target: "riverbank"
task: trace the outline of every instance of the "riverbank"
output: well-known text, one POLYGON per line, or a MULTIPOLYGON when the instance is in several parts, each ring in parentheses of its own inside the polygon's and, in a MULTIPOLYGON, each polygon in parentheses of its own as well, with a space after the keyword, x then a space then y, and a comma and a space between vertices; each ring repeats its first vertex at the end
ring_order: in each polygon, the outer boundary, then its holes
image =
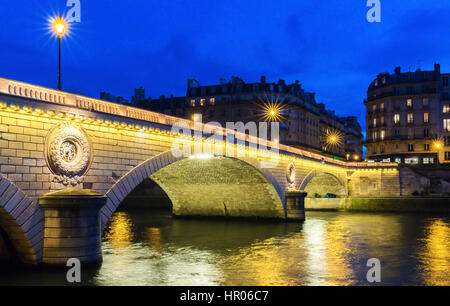
POLYGON ((425 212, 450 213, 450 198, 412 197, 393 197, 389 198, 336 198, 332 199, 318 198, 305 198, 305 210, 310 211, 349 211, 372 212, 425 212))

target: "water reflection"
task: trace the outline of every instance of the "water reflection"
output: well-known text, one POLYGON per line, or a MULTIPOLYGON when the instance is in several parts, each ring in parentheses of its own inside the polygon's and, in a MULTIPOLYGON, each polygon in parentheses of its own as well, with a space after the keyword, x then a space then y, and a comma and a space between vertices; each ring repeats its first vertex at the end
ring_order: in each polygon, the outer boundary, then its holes
POLYGON ((116 249, 120 249, 131 245, 134 237, 133 228, 132 222, 128 214, 124 212, 118 212, 112 216, 110 220, 110 224, 106 231, 106 240, 108 241, 112 248, 116 249))
POLYGON ((421 241, 423 244, 422 250, 419 254, 420 262, 420 267, 423 271, 423 280, 426 285, 432 285, 441 286, 449 284, 450 272, 450 231, 449 224, 442 219, 436 219, 430 221, 425 230, 425 237, 421 241))
MULTIPOLYGON (((450 218, 440 216, 425 216, 417 214, 367 214, 324 212, 309 212, 304 224, 264 223, 233 221, 173 219, 169 212, 144 211, 115 213, 108 227, 103 242, 103 264, 98 270, 86 271, 83 277, 83 284, 107 285, 282 285, 369 285, 366 280, 367 260, 371 258, 379 258, 382 265, 382 285, 450 285, 450 218)), ((65 284, 65 273, 20 271, 20 273, 0 274, 0 284, 65 284)))

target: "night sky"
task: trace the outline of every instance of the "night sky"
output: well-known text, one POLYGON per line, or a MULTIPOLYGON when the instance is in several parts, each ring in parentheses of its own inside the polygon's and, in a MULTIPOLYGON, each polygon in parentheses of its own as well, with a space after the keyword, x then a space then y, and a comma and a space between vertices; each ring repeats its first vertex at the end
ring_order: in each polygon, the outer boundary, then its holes
MULTIPOLYGON (((63 90, 98 97, 101 90, 130 99, 135 87, 145 86, 147 95, 156 98, 163 94, 185 95, 187 78, 195 78, 202 84, 217 84, 220 77, 229 79, 233 76, 240 76, 247 82, 258 82, 261 75, 266 75, 269 82, 282 78, 291 83, 299 79, 305 90, 317 92, 317 101, 326 103, 328 108, 335 109, 339 115, 358 115, 364 128, 364 108, 363 101, 368 84, 381 72, 392 72, 396 66, 401 66, 403 71, 433 68, 434 62, 439 62, 443 72, 450 72, 450 4, 448 0, 382 0, 382 23, 368 23, 366 19, 366 0, 277 0, 226 0, 157 1, 149 0, 81 0, 81 23, 73 24, 70 36, 63 40, 63 90)), ((48 33, 46 18, 68 10, 65 0, 0 0, 0 76, 54 88, 57 84, 57 40, 48 33)))

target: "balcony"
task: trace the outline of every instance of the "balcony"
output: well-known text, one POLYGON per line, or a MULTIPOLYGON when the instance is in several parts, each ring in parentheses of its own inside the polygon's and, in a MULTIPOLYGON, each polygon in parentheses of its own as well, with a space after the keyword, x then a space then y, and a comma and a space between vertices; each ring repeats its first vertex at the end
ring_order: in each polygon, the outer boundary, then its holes
POLYGON ((436 88, 431 88, 433 89, 427 89, 415 90, 405 93, 400 93, 392 91, 386 92, 383 93, 370 96, 367 98, 367 102, 369 102, 388 97, 396 97, 405 96, 405 97, 409 96, 424 95, 434 94, 438 93, 436 88))

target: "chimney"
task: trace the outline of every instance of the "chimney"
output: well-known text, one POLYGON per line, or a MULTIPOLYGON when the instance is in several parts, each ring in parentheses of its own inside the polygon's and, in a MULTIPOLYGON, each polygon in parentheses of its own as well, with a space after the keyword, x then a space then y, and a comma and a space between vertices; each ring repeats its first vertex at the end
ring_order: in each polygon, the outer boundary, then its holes
POLYGON ((434 67, 435 72, 440 73, 440 64, 436 63, 435 62, 434 67))
POLYGON ((261 84, 265 84, 266 82, 266 76, 261 76, 261 84))
POLYGON ((401 70, 401 67, 399 66, 395 68, 395 74, 400 74, 401 70))

